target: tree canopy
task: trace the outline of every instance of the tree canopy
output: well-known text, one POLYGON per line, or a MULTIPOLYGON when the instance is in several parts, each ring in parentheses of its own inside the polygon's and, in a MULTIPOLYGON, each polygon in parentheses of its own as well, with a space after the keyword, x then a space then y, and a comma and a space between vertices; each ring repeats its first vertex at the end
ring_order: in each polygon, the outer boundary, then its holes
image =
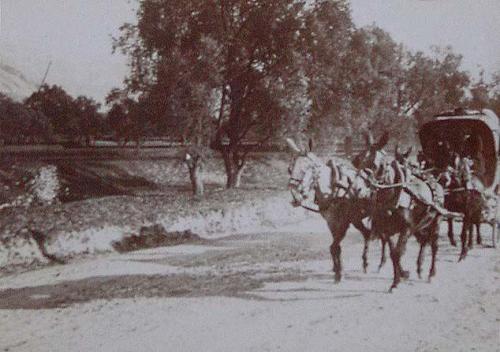
POLYGON ((60 138, 64 138, 72 142, 80 142, 85 141, 87 145, 90 144, 90 140, 101 134, 103 123, 103 118, 99 111, 100 105, 90 98, 84 96, 80 96, 75 99, 66 92, 62 87, 55 85, 50 86, 45 84, 36 92, 35 92, 24 101, 24 105, 30 110, 45 116, 52 132, 60 138))
POLYGON ((308 99, 308 82, 317 81, 323 76, 317 62, 333 63, 322 52, 322 47, 330 47, 333 52, 336 45, 344 45, 344 35, 351 26, 348 7, 342 2, 316 1, 309 5, 302 1, 284 0, 263 0, 247 1, 235 0, 189 1, 182 4, 172 0, 155 1, 142 0, 139 7, 137 25, 127 24, 122 27, 122 35, 115 43, 115 47, 129 55, 131 72, 126 82, 128 93, 142 96, 156 114, 158 124, 168 125, 170 120, 182 129, 193 132, 200 139, 211 142, 212 147, 222 153, 225 163, 229 188, 237 185, 245 162, 246 152, 243 146, 245 140, 251 138, 263 143, 273 138, 285 127, 306 125, 308 99), (335 35, 329 39, 328 33, 335 35))
MULTIPOLYGON (((290 134, 312 134, 326 143, 331 143, 335 128, 341 126, 357 131, 370 129, 377 134, 389 129, 397 139, 410 138, 408 134, 436 112, 468 103, 469 75, 460 68, 462 58, 449 48, 435 49, 432 55, 410 51, 394 41, 388 33, 375 26, 356 28, 352 21, 348 2, 343 0, 191 0, 180 2, 173 0, 139 0, 136 23, 122 25, 120 37, 115 39, 114 48, 128 55, 130 71, 121 94, 146 107, 149 114, 142 116, 135 126, 146 123, 157 131, 174 131, 186 140, 199 145, 209 145, 220 152, 225 162, 228 187, 238 186, 248 150, 244 146, 247 140, 263 143, 290 134)), ((479 94, 479 85, 471 94, 479 94)))
POLYGON ((42 113, 27 107, 20 103, 14 101, 0 92, 0 139, 8 143, 22 143, 38 141, 39 142, 46 142, 51 138, 52 130, 51 126, 46 116, 42 113))

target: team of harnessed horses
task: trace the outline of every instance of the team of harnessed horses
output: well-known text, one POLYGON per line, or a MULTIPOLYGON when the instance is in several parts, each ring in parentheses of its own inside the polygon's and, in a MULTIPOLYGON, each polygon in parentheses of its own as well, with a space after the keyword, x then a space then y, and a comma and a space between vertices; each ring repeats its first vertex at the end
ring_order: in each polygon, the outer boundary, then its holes
POLYGON ((287 139, 288 145, 294 155, 289 170, 289 187, 292 197, 292 204, 319 213, 326 221, 333 238, 330 249, 336 283, 340 281, 342 276, 341 244, 351 223, 364 237, 364 247, 362 257, 365 274, 369 263, 367 258, 370 240, 380 238, 382 250, 379 271, 386 261, 386 246, 388 246, 393 268, 393 281, 389 291, 397 287, 401 280, 409 277, 409 272, 402 268, 401 259, 405 253, 407 240, 413 234, 420 245, 417 263, 417 274, 421 277, 425 246, 430 245, 432 252, 432 260, 428 277, 430 281, 436 273, 436 257, 438 249, 439 227, 441 220, 445 219, 449 221, 448 235, 451 245, 456 246, 453 234, 453 219, 461 219, 463 223, 461 235, 461 249, 459 261, 465 259, 468 251, 473 245, 473 225, 476 225, 478 232, 477 239, 480 244, 479 225, 483 219, 489 201, 483 192, 476 186, 482 183, 474 168, 474 162, 467 157, 457 158, 454 168, 449 167, 440 171, 427 172, 425 165, 409 160, 411 149, 404 153, 399 152, 397 146, 394 157, 383 151, 389 140, 389 135, 385 132, 376 143, 368 133, 365 137, 366 148, 349 161, 330 159, 326 163, 313 152, 310 141, 308 150, 300 149, 293 140, 287 139))

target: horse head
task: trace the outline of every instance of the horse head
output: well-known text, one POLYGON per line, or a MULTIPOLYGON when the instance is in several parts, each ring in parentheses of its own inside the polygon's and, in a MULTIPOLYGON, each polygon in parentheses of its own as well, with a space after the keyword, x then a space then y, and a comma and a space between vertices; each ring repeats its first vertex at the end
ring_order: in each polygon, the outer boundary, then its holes
POLYGON ((366 149, 361 152, 352 160, 352 164, 358 169, 370 171, 376 174, 380 171, 387 159, 385 153, 383 149, 388 142, 389 138, 388 132, 384 132, 384 133, 376 143, 373 142, 373 138, 369 132, 365 134, 366 149))
POLYGON ((395 148, 395 160, 398 162, 402 165, 407 165, 409 162, 409 158, 412 152, 413 148, 414 147, 409 147, 407 151, 405 152, 400 152, 399 149, 399 145, 397 144, 395 148))
MULTIPOLYGON (((287 143, 293 154, 293 158, 288 169, 289 173, 289 181, 288 186, 293 198, 292 205, 297 206, 301 206, 308 202, 308 206, 316 208, 315 201, 320 196, 323 198, 331 193, 331 172, 327 165, 311 151, 306 151, 299 148, 294 141, 288 138, 287 143)), ((309 143, 310 150, 313 143, 309 143)))

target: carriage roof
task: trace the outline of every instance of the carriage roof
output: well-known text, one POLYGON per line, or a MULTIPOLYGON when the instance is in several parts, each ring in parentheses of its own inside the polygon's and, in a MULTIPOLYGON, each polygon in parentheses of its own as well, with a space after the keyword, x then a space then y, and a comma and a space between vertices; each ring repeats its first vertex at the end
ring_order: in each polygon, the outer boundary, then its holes
POLYGON ((450 147, 451 151, 461 153, 464 147, 464 140, 469 137, 476 142, 476 145, 480 145, 479 150, 485 161, 485 172, 484 179, 486 187, 490 187, 498 183, 499 173, 497 169, 499 146, 499 119, 493 111, 485 109, 481 111, 474 111, 459 109, 453 111, 442 113, 434 116, 432 120, 424 124, 419 131, 419 136, 424 156, 435 159, 440 151, 436 146, 441 142, 446 142, 450 147))

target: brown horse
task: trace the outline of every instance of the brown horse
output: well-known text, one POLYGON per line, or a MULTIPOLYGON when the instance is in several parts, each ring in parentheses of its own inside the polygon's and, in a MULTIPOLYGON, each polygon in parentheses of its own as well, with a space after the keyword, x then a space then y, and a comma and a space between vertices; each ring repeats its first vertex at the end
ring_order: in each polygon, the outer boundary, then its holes
MULTIPOLYGON (((293 199, 293 206, 301 206, 319 212, 326 221, 333 238, 330 248, 335 276, 335 281, 339 282, 342 276, 341 243, 345 236, 348 228, 351 224, 360 231, 364 238, 363 267, 365 273, 368 265, 367 256, 371 232, 362 222, 370 216, 371 207, 371 192, 364 179, 360 177, 352 167, 342 166, 331 160, 326 164, 313 153, 300 150, 292 140, 288 139, 287 142, 294 153, 294 157, 289 168, 289 186, 293 199)), ((385 262, 385 256, 380 260, 385 262)))
MULTIPOLYGON (((419 254, 417 260, 417 273, 419 278, 421 278, 422 267, 426 245, 430 244, 432 252, 432 261, 429 276, 429 282, 435 274, 435 261, 438 248, 439 230, 439 222, 437 217, 427 227, 423 225, 421 230, 415 232, 414 234, 420 246, 419 254)), ((412 151, 412 146, 405 152, 400 152, 397 144, 396 146, 395 153, 395 160, 405 169, 410 171, 413 177, 417 177, 423 180, 427 183, 432 183, 432 190, 434 194, 434 201, 438 201, 440 206, 444 206, 444 188, 435 180, 426 179, 422 172, 418 164, 412 163, 409 158, 412 151)), ((404 176, 409 177, 408 172, 406 171, 404 176)))
MULTIPOLYGON (((464 173, 464 169, 463 160, 459 157, 457 153, 451 153, 442 163, 437 165, 431 161, 428 161, 421 151, 418 157, 420 164, 432 167, 428 169, 434 175, 439 183, 446 191, 444 207, 449 211, 465 215, 467 215, 467 225, 462 227, 462 237, 466 238, 462 243, 462 252, 460 260, 465 258, 467 250, 472 248, 473 244, 473 227, 476 226, 477 242, 478 245, 482 244, 482 238, 480 229, 482 217, 482 213, 484 210, 484 199, 479 199, 479 192, 472 192, 466 189, 463 177, 464 173)), ((453 227, 453 217, 448 217, 447 221, 448 225, 448 237, 451 245, 455 247, 457 246, 455 239, 453 227)), ((476 179, 473 184, 479 184, 476 179)))
POLYGON ((372 175, 372 184, 377 190, 374 196, 374 209, 372 213, 372 231, 374 236, 379 236, 389 244, 391 259, 393 263, 394 274, 393 283, 389 291, 396 288, 402 278, 407 278, 409 273, 401 268, 401 259, 406 249, 406 243, 411 234, 415 234, 421 245, 421 250, 417 264, 417 270, 420 274, 424 248, 426 243, 431 243, 433 258, 429 278, 435 275, 435 261, 437 250, 437 234, 439 222, 440 212, 433 204, 433 192, 431 187, 423 180, 411 177, 411 172, 395 160, 390 162, 386 154, 382 150, 389 140, 386 132, 377 143, 373 143, 373 139, 369 136, 366 138, 367 144, 366 150, 357 155, 353 161, 354 165, 361 170, 365 170, 372 175), (398 236, 395 244, 392 237, 398 236))
MULTIPOLYGON (((450 210, 464 214, 461 236, 462 246, 459 261, 465 259, 469 249, 473 248, 473 227, 476 226, 477 236, 477 245, 482 243, 480 228, 483 216, 482 215, 486 207, 486 203, 483 195, 484 187, 481 179, 473 173, 467 159, 459 159, 457 163, 455 172, 451 173, 446 177, 440 177, 441 184, 447 189, 448 193, 445 198, 445 207, 450 210)), ((448 218, 448 236, 452 245, 457 245, 454 239, 453 226, 453 220, 448 218)))

